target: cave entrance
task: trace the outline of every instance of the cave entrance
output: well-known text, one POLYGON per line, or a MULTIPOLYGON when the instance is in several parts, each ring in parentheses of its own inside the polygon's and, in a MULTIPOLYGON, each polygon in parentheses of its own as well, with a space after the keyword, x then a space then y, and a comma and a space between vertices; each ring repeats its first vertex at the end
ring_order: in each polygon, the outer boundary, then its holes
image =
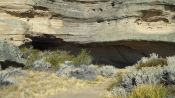
POLYGON ((61 40, 50 38, 30 38, 34 41, 31 43, 34 47, 35 48, 43 50, 51 50, 58 49, 66 51, 68 51, 72 54, 77 55, 81 50, 82 49, 86 49, 90 54, 93 60, 92 64, 107 65, 112 65, 116 67, 121 68, 128 66, 130 66, 134 64, 143 57, 147 57, 148 56, 152 53, 155 53, 162 57, 171 56, 173 56, 175 53, 175 43, 162 42, 142 41, 120 41, 112 42, 98 43, 80 44, 68 42, 65 42, 61 40))

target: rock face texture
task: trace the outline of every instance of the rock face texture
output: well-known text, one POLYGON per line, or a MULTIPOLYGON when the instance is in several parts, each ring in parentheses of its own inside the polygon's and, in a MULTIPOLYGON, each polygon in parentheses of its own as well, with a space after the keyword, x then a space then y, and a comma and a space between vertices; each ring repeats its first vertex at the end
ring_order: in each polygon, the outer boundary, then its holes
POLYGON ((22 44, 27 41, 30 41, 31 36, 32 37, 45 35, 49 35, 55 38, 61 39, 67 42, 87 43, 98 42, 106 42, 124 40, 137 40, 158 41, 162 41, 175 42, 175 5, 175 0, 1 0, 0 3, 0 40, 5 39, 12 42, 16 43, 18 45, 22 44), (28 35, 28 37, 24 36, 28 35))
POLYGON ((39 43, 51 43, 50 45, 56 44, 61 42, 71 42, 80 44, 95 43, 107 43, 113 42, 112 46, 108 49, 108 46, 88 47, 89 50, 92 50, 92 54, 95 55, 94 58, 100 58, 100 60, 108 64, 125 64, 127 60, 130 64, 135 62, 143 56, 153 52, 162 53, 163 56, 167 56, 175 54, 175 46, 167 44, 165 45, 161 43, 159 44, 154 44, 150 46, 149 42, 140 43, 136 44, 131 42, 123 44, 118 44, 122 41, 152 41, 171 42, 175 42, 175 0, 0 0, 0 40, 6 40, 13 43, 18 46, 31 41, 39 43), (167 52, 166 50, 171 51, 167 52), (113 46, 118 45, 120 46, 113 46))
POLYGON ((19 50, 19 48, 13 45, 3 41, 0 41, 0 68, 4 69, 10 66, 14 66, 15 68, 15 66, 22 67, 25 65, 26 61, 23 57, 23 53, 19 50))

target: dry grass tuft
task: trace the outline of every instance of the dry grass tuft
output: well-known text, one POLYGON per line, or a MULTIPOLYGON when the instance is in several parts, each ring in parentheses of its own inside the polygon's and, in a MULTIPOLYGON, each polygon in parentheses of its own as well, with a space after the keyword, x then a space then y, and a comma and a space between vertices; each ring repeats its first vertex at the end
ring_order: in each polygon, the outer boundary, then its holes
POLYGON ((140 69, 144 67, 154 67, 161 66, 161 67, 169 65, 168 64, 167 59, 161 58, 158 57, 158 55, 153 53, 153 54, 150 55, 150 57, 143 57, 136 65, 137 69, 140 69))
POLYGON ((73 59, 73 63, 76 65, 79 65, 84 64, 88 65, 92 63, 92 59, 89 52, 86 50, 82 49, 80 53, 81 54, 78 54, 76 58, 73 59))
POLYGON ((138 64, 138 67, 136 68, 141 69, 143 67, 152 67, 161 66, 162 67, 167 65, 167 60, 162 58, 158 58, 160 59, 152 59, 144 63, 142 63, 138 64))
POLYGON ((66 61, 72 61, 73 64, 77 66, 84 64, 88 65, 92 63, 92 59, 89 52, 83 48, 79 54, 75 55, 72 54, 68 51, 58 50, 60 49, 49 51, 42 51, 35 49, 31 48, 31 49, 25 47, 21 47, 23 48, 20 48, 22 52, 23 52, 27 59, 27 65, 29 65, 25 68, 29 68, 33 67, 31 66, 34 62, 35 61, 43 58, 52 65, 51 67, 56 70, 61 66, 58 66, 66 61))
POLYGON ((67 60, 68 61, 70 61, 74 58, 76 57, 74 56, 69 53, 65 51, 55 50, 56 51, 51 51, 46 53, 44 56, 46 61, 50 63, 51 64, 53 69, 55 69, 59 68, 59 64, 62 63, 63 63, 67 60))
MULTIPOLYGON (((139 86, 138 86, 134 89, 133 90, 131 93, 127 93, 129 94, 125 96, 128 96, 125 98, 166 98, 168 93, 167 89, 165 89, 167 88, 161 85, 152 85, 144 84, 139 86)), ((103 98, 124 98, 119 96, 114 96, 110 91, 106 91, 103 95, 103 98)))
POLYGON ((144 85, 137 86, 128 97, 129 98, 166 98, 167 94, 167 91, 165 87, 160 85, 148 85, 144 84, 144 85))

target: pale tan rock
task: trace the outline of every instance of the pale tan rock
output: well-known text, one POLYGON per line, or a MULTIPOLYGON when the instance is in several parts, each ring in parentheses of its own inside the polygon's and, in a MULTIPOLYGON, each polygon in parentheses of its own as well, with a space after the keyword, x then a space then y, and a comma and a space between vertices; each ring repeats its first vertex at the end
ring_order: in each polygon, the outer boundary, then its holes
POLYGON ((67 49, 71 51, 80 51, 82 47, 78 45, 85 44, 86 49, 90 50, 95 62, 105 64, 119 65, 123 65, 132 64, 139 60, 142 56, 147 56, 154 51, 164 57, 169 56, 175 54, 175 45, 169 42, 175 42, 175 0, 0 0, 0 40, 5 40, 15 44, 15 45, 19 46, 32 41, 38 45, 38 47, 49 43, 50 46, 57 45, 62 49, 67 49), (63 42, 74 42, 70 44, 63 42), (97 42, 99 44, 96 46, 97 42))
POLYGON ((49 0, 0 0, 0 35, 2 40, 9 40, 10 42, 12 38, 14 43, 21 43, 17 45, 24 44, 27 38, 27 42, 31 37, 40 36, 44 35, 44 34, 52 36, 55 38, 61 39, 66 42, 86 43, 101 42, 110 42, 124 40, 137 40, 156 41, 175 42, 175 21, 175 0, 112 0, 53 0, 55 1, 49 0))

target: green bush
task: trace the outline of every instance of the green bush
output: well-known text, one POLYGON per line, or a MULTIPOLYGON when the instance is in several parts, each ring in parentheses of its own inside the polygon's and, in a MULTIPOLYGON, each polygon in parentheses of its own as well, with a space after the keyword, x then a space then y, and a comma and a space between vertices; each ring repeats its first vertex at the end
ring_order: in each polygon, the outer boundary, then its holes
POLYGON ((79 55, 76 56, 78 57, 76 57, 72 60, 73 62, 73 64, 78 65, 76 66, 83 64, 84 64, 88 65, 92 63, 92 59, 89 53, 90 52, 85 51, 87 50, 82 49, 79 55))
POLYGON ((154 67, 161 66, 162 67, 168 65, 167 59, 157 57, 159 56, 155 54, 151 54, 150 57, 143 57, 136 65, 137 69, 141 69, 143 67, 154 67))
POLYGON ((65 51, 55 50, 57 51, 52 51, 45 54, 44 56, 46 61, 50 63, 52 66, 52 68, 58 68, 60 63, 64 63, 66 61, 70 61, 74 58, 76 58, 74 56, 65 51))
POLYGON ((166 98, 167 96, 167 90, 164 86, 160 85, 148 85, 144 84, 146 85, 140 85, 135 88, 131 93, 131 94, 128 95, 128 98, 166 98))
POLYGON ((175 96, 175 85, 169 85, 171 86, 167 86, 168 95, 170 95, 175 96))
POLYGON ((118 74, 112 82, 107 89, 109 91, 110 91, 115 87, 121 86, 120 85, 122 82, 122 74, 118 74))
POLYGON ((45 54, 45 56, 44 56, 47 62, 51 63, 53 69, 54 68, 58 68, 60 63, 64 63, 66 61, 72 61, 73 63, 73 64, 77 65, 86 64, 90 64, 92 62, 91 57, 88 52, 85 51, 87 50, 83 50, 76 56, 73 55, 68 52, 64 51, 56 50, 57 51, 52 51, 45 54))
POLYGON ((32 67, 31 66, 36 60, 44 58, 47 61, 45 62, 49 62, 52 66, 53 69, 55 69, 59 67, 59 64, 64 63, 66 61, 72 61, 73 64, 77 66, 82 65, 80 64, 84 64, 88 65, 91 64, 92 60, 91 57, 87 51, 83 49, 81 51, 77 56, 73 55, 66 51, 62 51, 58 49, 57 50, 49 51, 43 51, 45 52, 35 49, 29 49, 25 47, 24 47, 22 48, 21 49, 21 50, 24 54, 25 55, 27 56, 27 63, 28 67, 32 67))
POLYGON ((163 66, 167 65, 167 60, 162 58, 158 58, 160 59, 152 59, 144 63, 139 63, 137 67, 139 69, 141 69, 143 67, 154 67, 159 66, 163 67, 163 66))
POLYGON ((28 67, 33 64, 34 61, 42 57, 42 56, 41 53, 42 55, 41 51, 40 51, 36 49, 32 49, 34 48, 29 49, 25 47, 21 48, 20 49, 27 58, 27 65, 28 67))

